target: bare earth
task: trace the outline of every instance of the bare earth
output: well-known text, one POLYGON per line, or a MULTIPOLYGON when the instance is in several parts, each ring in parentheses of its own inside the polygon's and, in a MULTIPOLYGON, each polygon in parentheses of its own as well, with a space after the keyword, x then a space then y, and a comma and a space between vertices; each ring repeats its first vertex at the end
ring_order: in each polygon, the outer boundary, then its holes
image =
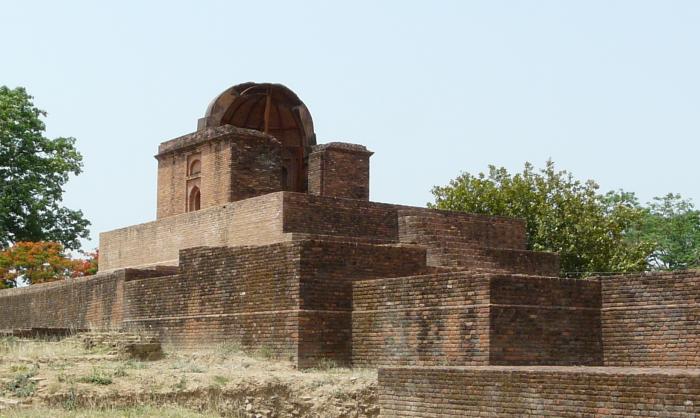
POLYGON ((373 417, 379 414, 376 396, 376 370, 369 370, 328 367, 300 372, 289 362, 270 359, 264 349, 254 353, 244 353, 235 346, 221 346, 201 351, 184 351, 166 350, 165 359, 147 362, 124 359, 103 349, 85 350, 77 338, 51 342, 10 338, 0 338, 0 416, 7 417, 231 417, 373 417))

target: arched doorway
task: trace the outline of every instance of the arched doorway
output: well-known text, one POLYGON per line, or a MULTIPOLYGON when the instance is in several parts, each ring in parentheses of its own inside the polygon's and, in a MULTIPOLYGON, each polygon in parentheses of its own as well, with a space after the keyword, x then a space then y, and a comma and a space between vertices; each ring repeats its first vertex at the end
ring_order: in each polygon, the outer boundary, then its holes
POLYGON ((188 212, 200 210, 201 199, 199 187, 195 186, 190 190, 188 201, 188 212))

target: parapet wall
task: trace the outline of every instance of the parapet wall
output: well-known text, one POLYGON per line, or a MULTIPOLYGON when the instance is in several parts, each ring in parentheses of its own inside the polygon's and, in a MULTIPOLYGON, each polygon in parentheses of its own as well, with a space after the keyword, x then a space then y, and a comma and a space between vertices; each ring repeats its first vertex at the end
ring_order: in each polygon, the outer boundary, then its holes
POLYGON ((675 367, 700 367, 700 271, 689 272, 605 277, 598 278, 602 284, 602 324, 605 359, 605 366, 625 366, 648 367, 652 366, 675 367))
POLYGON ((515 417, 529 416, 548 417, 576 417, 683 416, 690 417, 700 415, 700 370, 602 368, 598 367, 577 368, 571 367, 487 367, 443 368, 388 368, 378 370, 379 401, 382 417, 455 417, 474 416, 515 417))
POLYGON ((260 245, 280 242, 286 239, 282 231, 282 193, 274 193, 254 198, 164 218, 155 221, 106 232, 100 234, 100 272, 130 267, 146 267, 156 265, 177 265, 179 250, 192 247, 207 246, 260 245))

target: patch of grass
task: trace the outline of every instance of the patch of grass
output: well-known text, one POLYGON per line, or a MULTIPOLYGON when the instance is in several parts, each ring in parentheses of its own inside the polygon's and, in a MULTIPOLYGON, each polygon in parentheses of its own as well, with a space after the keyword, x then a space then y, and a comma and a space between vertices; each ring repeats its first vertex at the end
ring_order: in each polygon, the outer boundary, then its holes
POLYGON ((240 343, 236 342, 225 342, 216 347, 218 352, 225 357, 227 356, 236 355, 244 353, 244 349, 240 343))
POLYGON ((218 375, 214 375, 212 379, 215 385, 220 387, 227 386, 225 385, 229 382, 229 378, 222 376, 218 375))
POLYGON ((77 400, 78 396, 77 393, 77 389, 73 386, 71 384, 71 386, 68 390, 66 398, 62 401, 62 404, 63 408, 70 411, 75 409, 77 405, 77 400))
POLYGON ((32 396, 36 390, 36 383, 31 379, 38 373, 38 368, 35 367, 29 370, 21 371, 14 376, 10 381, 5 384, 5 390, 10 392, 20 398, 32 396))
POLYGON ((274 358, 275 354, 273 349, 267 346, 260 346, 260 347, 256 349, 253 353, 254 356, 268 360, 274 358))
POLYGON ((105 373, 103 370, 93 369, 92 374, 78 378, 77 381, 83 383, 89 383, 99 385, 109 385, 113 383, 112 377, 105 373))
MULTIPOLYGON (((67 409, 53 408, 44 408, 18 409, 7 411, 3 418, 44 418, 48 417, 57 418, 122 418, 126 417, 133 418, 217 418, 221 416, 215 412, 197 412, 178 406, 156 406, 142 405, 125 408, 104 408, 100 409, 76 408, 67 409)), ((243 417, 246 415, 240 414, 233 417, 243 417)))
POLYGON ((187 385, 187 377, 184 375, 182 375, 179 381, 172 386, 174 390, 182 391, 186 389, 187 385))
POLYGON ((139 370, 147 368, 147 364, 144 362, 138 361, 131 359, 124 363, 124 368, 129 369, 135 369, 139 370))
POLYGON ((318 360, 314 369, 318 371, 328 371, 334 369, 336 369, 338 366, 335 360, 325 358, 321 358, 323 359, 318 360))
POLYGON ((126 377, 129 375, 128 374, 124 365, 121 365, 114 369, 113 376, 116 377, 126 377))

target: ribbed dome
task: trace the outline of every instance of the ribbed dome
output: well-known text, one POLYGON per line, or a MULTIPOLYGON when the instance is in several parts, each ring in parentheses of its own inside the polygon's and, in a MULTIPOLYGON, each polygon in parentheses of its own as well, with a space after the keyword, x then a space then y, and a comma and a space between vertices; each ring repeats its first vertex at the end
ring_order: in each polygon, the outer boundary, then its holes
POLYGON ((225 125, 232 125, 237 127, 257 130, 273 136, 282 142, 284 150, 283 155, 288 178, 288 190, 305 191, 306 159, 310 146, 316 144, 312 118, 306 106, 293 91, 280 84, 248 82, 234 86, 224 91, 212 101, 208 107, 204 118, 199 120, 198 130, 225 125))

